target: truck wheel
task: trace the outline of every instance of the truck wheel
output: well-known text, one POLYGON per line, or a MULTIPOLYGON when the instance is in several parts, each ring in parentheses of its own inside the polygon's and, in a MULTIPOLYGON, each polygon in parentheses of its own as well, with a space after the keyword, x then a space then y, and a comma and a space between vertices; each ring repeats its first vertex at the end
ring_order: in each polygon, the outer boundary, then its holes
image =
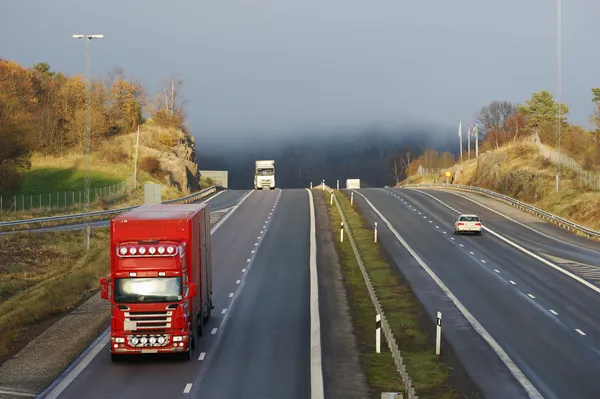
POLYGON ((119 362, 121 360, 121 356, 114 353, 109 354, 111 355, 111 361, 114 362, 119 362))
POLYGON ((194 329, 193 326, 190 330, 191 334, 190 335, 190 346, 192 350, 196 349, 197 343, 197 329, 194 329))
POLYGON ((199 337, 203 336, 203 332, 204 328, 203 323, 204 325, 202 318, 200 318, 198 323, 197 326, 197 336, 199 337))
POLYGON ((208 322, 211 318, 213 305, 212 302, 212 298, 210 298, 209 301, 207 313, 205 319, 208 322))

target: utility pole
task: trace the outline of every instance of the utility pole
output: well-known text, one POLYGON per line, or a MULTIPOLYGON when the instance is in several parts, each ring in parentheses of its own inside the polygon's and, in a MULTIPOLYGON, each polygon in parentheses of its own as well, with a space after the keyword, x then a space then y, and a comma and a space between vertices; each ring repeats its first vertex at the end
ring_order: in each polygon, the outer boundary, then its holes
POLYGON ((557 0, 557 93, 558 115, 558 126, 557 130, 558 134, 558 148, 559 156, 558 169, 558 173, 556 176, 556 191, 559 192, 559 183, 561 171, 561 167, 560 154, 561 150, 562 122, 561 92, 562 81, 561 70, 561 47, 562 43, 561 32, 562 28, 561 17, 561 0, 557 0))
POLYGON ((139 138, 140 130, 139 125, 138 123, 136 138, 136 147, 134 169, 134 189, 138 188, 137 187, 137 168, 139 149, 139 138))
MULTIPOLYGON (((84 137, 85 170, 84 194, 85 208, 85 212, 89 214, 90 204, 90 164, 91 128, 91 105, 92 83, 91 73, 90 50, 90 41, 93 39, 100 39, 104 37, 103 35, 80 35, 76 34, 72 36, 75 39, 85 39, 86 74, 87 83, 86 98, 86 119, 84 137)), ((91 231, 90 218, 87 216, 86 221, 87 249, 90 249, 90 241, 91 231)))

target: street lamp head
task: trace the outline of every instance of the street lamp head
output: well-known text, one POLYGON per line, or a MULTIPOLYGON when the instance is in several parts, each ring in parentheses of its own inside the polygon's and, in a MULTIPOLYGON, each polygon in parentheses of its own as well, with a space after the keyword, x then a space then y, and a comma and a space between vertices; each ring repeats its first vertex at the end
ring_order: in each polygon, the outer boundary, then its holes
POLYGON ((80 39, 84 38, 89 39, 100 39, 104 37, 102 34, 92 35, 87 35, 75 34, 71 36, 76 39, 80 39))

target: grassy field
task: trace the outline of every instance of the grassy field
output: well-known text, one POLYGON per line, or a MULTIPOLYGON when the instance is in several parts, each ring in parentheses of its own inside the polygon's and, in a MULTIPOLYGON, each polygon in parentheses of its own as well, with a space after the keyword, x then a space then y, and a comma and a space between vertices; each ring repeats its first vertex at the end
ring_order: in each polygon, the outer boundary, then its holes
POLYGON ((17 234, 0 237, 0 310, 0 360, 15 350, 15 344, 31 329, 44 322, 77 306, 99 289, 99 279, 107 274, 109 269, 109 242, 108 229, 94 229, 90 249, 85 248, 84 234, 80 232, 58 232, 31 234, 17 234))
MULTIPOLYGON (((451 368, 435 355, 433 338, 427 332, 421 323, 423 312, 422 306, 403 277, 393 270, 382 254, 380 245, 373 242, 373 232, 366 224, 362 217, 344 194, 337 192, 336 196, 340 202, 365 265, 371 278, 385 314, 391 326, 419 398, 443 399, 458 398, 457 390, 453 389, 449 381, 451 368)), ((344 277, 363 366, 373 398, 379 398, 380 392, 389 391, 403 391, 402 383, 386 343, 382 343, 382 353, 375 354, 374 327, 375 311, 369 296, 362 273, 359 268, 349 241, 339 242, 341 218, 334 204, 329 206, 329 214, 337 248, 342 264, 344 277)))

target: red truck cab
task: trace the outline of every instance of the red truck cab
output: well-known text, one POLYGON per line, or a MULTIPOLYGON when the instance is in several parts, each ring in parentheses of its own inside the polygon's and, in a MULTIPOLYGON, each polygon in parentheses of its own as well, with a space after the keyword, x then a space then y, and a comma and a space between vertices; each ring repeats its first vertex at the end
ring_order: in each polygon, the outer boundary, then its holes
POLYGON ((212 306, 212 278, 210 228, 210 203, 197 204, 166 204, 141 206, 112 219, 110 225, 110 273, 108 277, 101 279, 101 297, 111 302, 110 352, 113 361, 124 355, 154 353, 177 353, 187 360, 191 359, 198 337, 202 336, 205 322, 210 319, 212 306))

